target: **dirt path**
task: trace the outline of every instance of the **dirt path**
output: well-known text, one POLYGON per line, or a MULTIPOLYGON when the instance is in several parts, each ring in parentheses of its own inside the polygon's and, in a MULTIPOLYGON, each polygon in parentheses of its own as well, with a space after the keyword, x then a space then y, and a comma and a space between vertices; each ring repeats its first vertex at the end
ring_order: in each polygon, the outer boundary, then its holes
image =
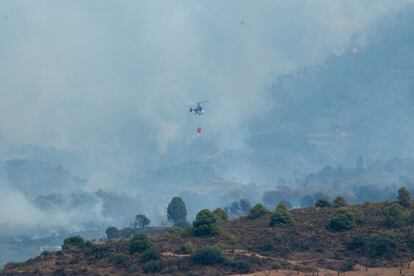
MULTIPOLYGON (((325 269, 319 269, 319 273, 306 273, 293 271, 283 270, 278 270, 257 272, 249 274, 243 274, 243 276, 296 276, 294 275, 301 276, 355 276, 396 276, 400 275, 409 276, 414 276, 414 268, 411 264, 409 268, 405 267, 401 269, 400 267, 392 268, 385 268, 381 267, 375 268, 368 268, 368 270, 364 267, 360 266, 356 266, 355 271, 343 272, 337 273, 339 272, 331 270, 325 269)), ((238 276, 242 274, 240 274, 229 275, 232 276, 238 276)))
MULTIPOLYGON (((292 276, 296 275, 301 276, 359 276, 396 276, 400 275, 407 276, 414 276, 414 264, 411 262, 408 269, 408 266, 391 268, 380 267, 374 268, 366 268, 359 265, 355 266, 355 271, 343 272, 338 272, 333 270, 325 269, 319 269, 318 272, 309 273, 300 272, 289 270, 281 270, 265 271, 257 272, 249 274, 243 274, 245 276, 292 276)), ((269 256, 264 256, 257 253, 245 250, 236 249, 238 250, 229 250, 230 253, 246 256, 252 256, 263 259, 268 259, 276 261, 280 261, 283 259, 269 256)), ((305 260, 301 261, 293 260, 283 260, 294 265, 297 264, 311 264, 316 262, 318 260, 305 260)), ((187 257, 191 255, 185 254, 178 254, 170 252, 163 252, 162 255, 164 256, 187 257)), ((229 276, 237 276, 242 274, 235 274, 229 276)))

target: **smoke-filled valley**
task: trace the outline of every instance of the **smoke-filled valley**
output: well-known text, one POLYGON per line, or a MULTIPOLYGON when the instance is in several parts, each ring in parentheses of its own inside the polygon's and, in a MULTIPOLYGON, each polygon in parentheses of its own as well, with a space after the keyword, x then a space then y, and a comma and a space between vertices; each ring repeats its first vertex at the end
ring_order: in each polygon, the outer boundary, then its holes
POLYGON ((351 203, 394 199, 399 186, 414 192, 414 83, 414 5, 409 1, 338 1, 312 3, 263 1, 259 4, 247 1, 205 2, 163 1, 91 1, 74 4, 45 1, 38 5, 28 2, 6 1, 0 4, 0 32, 4 43, 0 43, 0 162, 0 265, 13 261, 21 261, 62 244, 62 239, 79 233, 91 239, 103 238, 108 226, 129 227, 138 213, 150 217, 152 226, 168 225, 166 209, 172 197, 179 196, 185 201, 190 222, 201 209, 221 207, 228 211, 235 202, 246 199, 252 204, 260 202, 272 210, 282 200, 293 208, 313 206, 318 199, 342 195, 351 203), (209 99, 203 116, 197 117, 187 111, 187 104, 209 99), (196 133, 197 126, 204 128, 201 134, 196 133), (324 11, 324 18, 319 17, 320 10, 324 11))

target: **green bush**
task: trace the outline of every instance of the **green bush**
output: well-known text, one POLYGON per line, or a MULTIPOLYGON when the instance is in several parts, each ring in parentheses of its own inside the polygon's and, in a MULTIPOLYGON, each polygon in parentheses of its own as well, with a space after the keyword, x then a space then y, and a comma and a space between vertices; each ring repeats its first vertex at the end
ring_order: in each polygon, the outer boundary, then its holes
POLYGON ((161 272, 162 268, 162 267, 159 261, 149 261, 144 265, 144 269, 145 273, 154 273, 161 272))
POLYGON ((237 236, 236 236, 230 232, 226 230, 221 229, 220 234, 221 237, 226 240, 233 244, 237 244, 238 240, 237 236))
POLYGON ((397 199, 399 204, 404 207, 408 207, 410 206, 411 196, 410 192, 404 187, 402 187, 398 190, 398 194, 397 199))
POLYGON ((330 207, 332 206, 330 202, 326 199, 322 199, 324 198, 320 199, 315 203, 315 207, 322 208, 330 207))
POLYGON ((413 234, 412 232, 408 234, 406 238, 406 243, 408 248, 412 251, 414 251, 414 232, 413 234))
POLYGON ((227 222, 228 220, 228 215, 222 208, 218 208, 214 210, 213 213, 215 215, 218 222, 227 222))
POLYGON ((118 266, 122 266, 126 265, 128 261, 128 257, 123 254, 119 254, 114 256, 114 263, 118 266))
POLYGON ((249 273, 251 270, 251 264, 248 262, 244 260, 235 260, 233 261, 228 261, 226 265, 230 267, 234 273, 243 274, 249 273))
POLYGON ((142 252, 142 254, 140 260, 142 263, 146 263, 152 261, 159 261, 161 256, 161 255, 160 251, 157 248, 151 247, 142 252))
POLYGON ((275 212, 272 213, 270 217, 269 225, 273 227, 274 226, 280 225, 291 224, 293 223, 293 221, 289 213, 288 209, 286 205, 282 203, 279 203, 275 211, 275 212))
POLYGON ((363 236, 354 236, 347 244, 346 246, 349 251, 354 251, 361 252, 365 251, 365 246, 366 248, 365 241, 365 240, 363 236))
POLYGON ((217 219, 215 215, 209 210, 205 209, 200 211, 197 215, 195 220, 193 223, 193 232, 195 236, 212 236, 217 234, 218 232, 217 219))
POLYGON ((337 231, 344 231, 353 229, 356 225, 354 216, 350 211, 345 208, 340 208, 330 219, 329 225, 332 230, 337 231))
POLYGON ((338 196, 334 199, 333 204, 333 206, 337 208, 346 207, 348 205, 344 197, 340 196, 338 196))
POLYGON ((395 228, 397 227, 401 227, 405 224, 405 220, 406 220, 403 208, 400 204, 396 203, 393 203, 392 205, 384 207, 382 211, 383 222, 386 226, 395 228))
POLYGON ((130 246, 130 253, 132 254, 136 252, 142 252, 150 248, 151 247, 151 243, 147 235, 143 234, 144 233, 141 233, 137 234, 132 238, 130 246))
POLYGON ((64 247, 71 246, 75 246, 80 247, 84 245, 85 241, 82 237, 78 236, 74 236, 64 239, 63 245, 64 247))
POLYGON ((353 270, 355 265, 356 264, 352 261, 347 261, 343 263, 340 267, 340 271, 344 272, 353 270))
POLYGON ((119 232, 118 228, 117 228, 113 226, 106 228, 106 235, 108 239, 111 239, 119 237, 119 232))
POLYGON ((407 223, 412 225, 413 223, 414 225, 414 210, 412 210, 408 213, 407 220, 406 219, 407 223))
POLYGON ((261 204, 259 203, 257 204, 249 210, 248 218, 251 219, 256 219, 264 216, 269 213, 269 210, 261 204))
POLYGON ((181 253, 186 254, 191 254, 195 251, 195 247, 191 241, 186 241, 188 242, 185 242, 181 248, 181 253))
POLYGON ((216 246, 209 246, 196 250, 191 257, 191 260, 195 263, 205 265, 209 265, 218 264, 224 262, 225 259, 223 254, 220 248, 216 246))
POLYGON ((394 256, 396 252, 397 247, 397 243, 394 238, 389 236, 383 235, 374 237, 370 242, 369 241, 367 252, 369 257, 386 257, 390 258, 394 256))
POLYGON ((191 224, 186 220, 178 220, 180 221, 176 221, 174 224, 175 227, 184 228, 192 227, 191 226, 191 224))

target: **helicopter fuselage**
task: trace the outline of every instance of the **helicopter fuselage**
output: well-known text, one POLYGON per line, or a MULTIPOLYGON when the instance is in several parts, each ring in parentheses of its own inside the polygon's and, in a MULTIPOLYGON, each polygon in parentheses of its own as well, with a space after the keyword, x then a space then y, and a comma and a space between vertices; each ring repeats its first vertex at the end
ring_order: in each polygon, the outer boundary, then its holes
POLYGON ((203 115, 204 113, 203 107, 199 106, 192 108, 190 108, 190 112, 193 112, 197 115, 203 115))

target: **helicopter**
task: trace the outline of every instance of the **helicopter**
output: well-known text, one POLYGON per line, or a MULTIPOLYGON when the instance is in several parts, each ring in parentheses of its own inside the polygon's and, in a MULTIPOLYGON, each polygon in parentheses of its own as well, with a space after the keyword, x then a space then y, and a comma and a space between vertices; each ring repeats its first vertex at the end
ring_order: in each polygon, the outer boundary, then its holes
POLYGON ((194 114, 199 115, 199 116, 204 114, 203 104, 208 102, 208 100, 200 102, 198 102, 196 106, 191 106, 189 110, 190 112, 194 112, 194 114))

